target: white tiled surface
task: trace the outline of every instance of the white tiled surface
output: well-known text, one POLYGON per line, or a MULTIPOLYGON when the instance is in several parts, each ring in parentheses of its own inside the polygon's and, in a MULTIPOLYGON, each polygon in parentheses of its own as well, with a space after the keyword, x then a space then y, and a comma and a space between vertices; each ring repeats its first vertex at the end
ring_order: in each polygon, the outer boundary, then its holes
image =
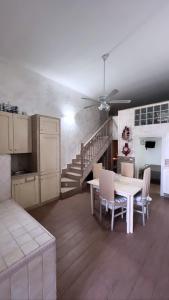
POLYGON ((0 203, 0 255, 1 260, 0 269, 3 262, 6 268, 19 261, 29 254, 36 250, 46 243, 55 238, 46 230, 23 209, 17 204, 12 200, 7 200, 0 203))
POLYGON ((0 203, 0 299, 13 299, 17 300, 22 299, 35 300, 56 300, 56 249, 55 238, 22 208, 12 200, 7 200, 0 203))
POLYGON ((1 201, 12 198, 11 197, 11 156, 9 155, 0 155, 0 201, 1 201))

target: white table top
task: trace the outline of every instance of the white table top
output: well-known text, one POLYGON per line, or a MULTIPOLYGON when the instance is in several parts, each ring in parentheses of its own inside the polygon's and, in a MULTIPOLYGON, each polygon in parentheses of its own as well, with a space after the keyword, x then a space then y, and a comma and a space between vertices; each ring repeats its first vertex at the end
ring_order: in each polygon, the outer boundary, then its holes
MULTIPOLYGON (((116 175, 115 178, 115 193, 119 194, 123 196, 133 196, 139 192, 142 188, 143 182, 144 181, 139 179, 126 177, 120 175, 116 175)), ((91 185, 96 188, 99 188, 99 179, 94 179, 87 182, 87 183, 91 185)))

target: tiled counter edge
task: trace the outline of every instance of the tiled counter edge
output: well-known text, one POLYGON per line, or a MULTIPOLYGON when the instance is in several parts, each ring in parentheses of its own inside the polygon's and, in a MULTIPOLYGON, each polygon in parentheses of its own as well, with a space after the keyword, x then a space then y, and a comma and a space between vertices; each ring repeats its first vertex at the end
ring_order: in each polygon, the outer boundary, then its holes
POLYGON ((0 300, 14 299, 21 300, 27 299, 32 300, 43 300, 41 299, 56 300, 56 243, 54 239, 48 243, 48 244, 33 252, 19 262, 15 264, 8 269, 0 273, 0 300))

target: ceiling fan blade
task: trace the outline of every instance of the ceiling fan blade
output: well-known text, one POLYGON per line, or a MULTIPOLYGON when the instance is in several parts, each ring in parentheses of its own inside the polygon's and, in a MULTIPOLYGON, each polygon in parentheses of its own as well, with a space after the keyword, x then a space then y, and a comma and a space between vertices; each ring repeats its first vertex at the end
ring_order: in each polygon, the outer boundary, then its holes
POLYGON ((111 100, 106 103, 113 104, 117 104, 115 103, 119 104, 121 104, 125 103, 123 104, 131 103, 131 100, 111 100))
POLYGON ((118 89, 114 89, 114 91, 113 89, 107 97, 106 98, 107 103, 109 100, 110 99, 120 91, 118 89))
POLYGON ((99 102, 97 101, 99 100, 88 97, 81 97, 81 99, 85 100, 94 101, 97 102, 95 101, 99 102))
POLYGON ((87 109, 93 107, 97 107, 98 105, 99 104, 95 104, 93 105, 85 106, 84 109, 87 109))

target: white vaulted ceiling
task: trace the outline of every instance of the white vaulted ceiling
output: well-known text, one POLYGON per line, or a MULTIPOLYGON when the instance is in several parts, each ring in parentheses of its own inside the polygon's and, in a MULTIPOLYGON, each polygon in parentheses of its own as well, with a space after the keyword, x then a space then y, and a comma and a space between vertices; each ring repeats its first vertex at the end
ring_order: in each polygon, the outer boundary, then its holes
POLYGON ((169 96, 169 16, 169 0, 79 0, 0 0, 0 56, 8 60, 28 67, 33 70, 69 87, 89 96, 96 96, 102 93, 102 66, 101 55, 112 48, 112 52, 107 62, 107 92, 115 88, 120 91, 116 98, 122 99, 127 98, 134 98, 136 102, 143 101, 150 102, 163 99, 169 96))

